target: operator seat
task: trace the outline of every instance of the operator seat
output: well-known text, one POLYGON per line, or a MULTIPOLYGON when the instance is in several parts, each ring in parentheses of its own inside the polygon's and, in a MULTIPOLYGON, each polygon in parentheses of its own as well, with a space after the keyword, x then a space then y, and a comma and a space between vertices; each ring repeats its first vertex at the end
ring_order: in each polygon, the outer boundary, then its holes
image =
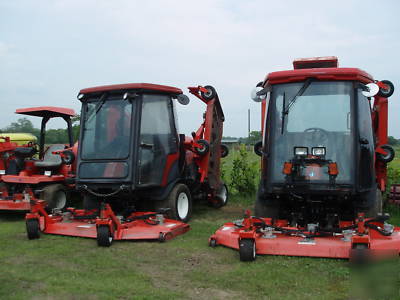
POLYGON ((52 152, 64 150, 66 145, 62 144, 54 144, 49 147, 46 151, 44 155, 43 160, 36 161, 34 162, 35 166, 39 168, 50 169, 55 169, 61 166, 62 162, 61 156, 56 154, 53 154, 52 152))

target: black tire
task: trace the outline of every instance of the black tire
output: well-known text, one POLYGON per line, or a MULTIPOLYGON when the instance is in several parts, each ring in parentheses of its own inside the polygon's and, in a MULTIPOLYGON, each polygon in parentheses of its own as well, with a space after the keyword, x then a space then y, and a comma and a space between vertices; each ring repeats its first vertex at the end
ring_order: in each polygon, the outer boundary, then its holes
POLYGON ((110 231, 110 229, 108 225, 101 225, 97 227, 97 242, 98 246, 105 247, 110 247, 113 241, 113 237, 110 231))
POLYGON ((275 206, 269 205, 266 204, 264 200, 260 199, 261 198, 257 196, 256 203, 255 201, 254 213, 256 217, 270 218, 277 219, 279 216, 279 208, 275 206))
POLYGON ((352 265, 357 266, 363 265, 369 262, 370 260, 370 250, 369 250, 367 245, 365 244, 356 244, 354 248, 350 250, 349 260, 352 265))
POLYGON ((37 219, 28 219, 26 222, 26 227, 27 235, 28 239, 33 240, 31 239, 36 239, 40 238, 40 229, 39 220, 37 219))
POLYGON ((217 245, 217 243, 215 239, 211 239, 209 242, 209 246, 213 248, 215 248, 217 245))
POLYGON ((385 155, 383 155, 379 153, 377 153, 377 159, 385 163, 389 163, 390 162, 394 159, 395 155, 395 150, 389 145, 382 145, 381 148, 386 151, 387 154, 385 155))
POLYGON ((160 208, 171 208, 167 213, 168 217, 172 219, 178 220, 183 222, 187 222, 190 220, 192 212, 192 200, 190 192, 187 186, 183 184, 178 183, 172 190, 165 201, 162 202, 160 208))
POLYGON ((226 205, 227 205, 229 198, 229 193, 227 185, 224 183, 222 183, 219 190, 218 191, 215 196, 215 202, 211 203, 213 207, 218 209, 226 205))
POLYGON ((262 141, 258 141, 254 146, 254 151, 256 155, 261 156, 263 155, 262 148, 262 141))
POLYGON ((382 80, 381 83, 385 84, 388 88, 386 89, 380 88, 378 94, 380 96, 387 98, 391 96, 394 92, 394 87, 393 83, 387 80, 382 80))
POLYGON ((44 199, 47 203, 47 210, 50 211, 54 209, 60 209, 60 210, 64 209, 67 205, 68 201, 68 197, 65 186, 62 184, 50 184, 52 185, 45 186, 42 191, 40 196, 43 201, 44 199))
POLYGON ((221 158, 224 158, 228 156, 229 154, 229 150, 228 146, 227 146, 223 144, 221 144, 221 150, 220 154, 221 158))
POLYGON ((205 93, 203 92, 201 92, 201 94, 202 98, 206 100, 207 101, 209 101, 213 99, 217 94, 217 93, 214 87, 210 86, 211 85, 207 85, 203 87, 209 91, 205 93))
POLYGON ((201 139, 197 141, 196 142, 201 145, 201 148, 197 147, 194 148, 194 149, 197 154, 202 156, 208 153, 209 149, 209 143, 205 140, 201 139))
POLYGON ((98 198, 93 195, 89 194, 83 194, 83 208, 86 210, 99 210, 100 208, 100 202, 98 198))
POLYGON ((241 239, 239 242, 239 251, 240 261, 254 261, 256 258, 256 248, 255 241, 252 239, 241 239))

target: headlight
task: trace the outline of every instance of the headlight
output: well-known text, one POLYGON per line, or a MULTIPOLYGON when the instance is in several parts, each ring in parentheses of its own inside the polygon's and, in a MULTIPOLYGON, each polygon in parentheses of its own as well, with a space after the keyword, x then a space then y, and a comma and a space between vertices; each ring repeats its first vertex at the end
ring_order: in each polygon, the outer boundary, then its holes
POLYGON ((307 156, 308 154, 308 147, 294 147, 294 155, 299 156, 307 156))
POLYGON ((313 147, 312 150, 312 155, 315 156, 325 156, 326 152, 326 148, 324 147, 313 147))

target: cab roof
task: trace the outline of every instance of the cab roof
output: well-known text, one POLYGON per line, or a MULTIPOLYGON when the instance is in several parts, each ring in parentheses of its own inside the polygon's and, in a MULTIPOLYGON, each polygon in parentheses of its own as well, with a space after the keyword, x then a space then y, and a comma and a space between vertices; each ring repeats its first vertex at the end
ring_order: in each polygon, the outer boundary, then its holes
POLYGON ((87 88, 80 90, 80 94, 96 93, 109 91, 126 90, 131 90, 133 89, 145 91, 154 91, 164 93, 173 94, 177 95, 183 93, 181 89, 169 86, 146 83, 130 83, 126 84, 109 85, 87 88))
POLYGON ((308 78, 314 78, 318 80, 333 81, 358 81, 365 84, 375 81, 372 76, 363 70, 356 68, 338 68, 338 59, 334 56, 330 56, 328 57, 323 57, 305 58, 295 59, 293 62, 294 69, 292 70, 279 71, 270 73, 265 77, 264 83, 275 84, 295 82, 304 81, 308 78))
POLYGON ((17 109, 15 113, 20 114, 32 116, 43 117, 53 118, 56 117, 71 117, 76 115, 75 111, 73 109, 61 107, 45 106, 41 106, 43 107, 37 107, 25 108, 17 109))

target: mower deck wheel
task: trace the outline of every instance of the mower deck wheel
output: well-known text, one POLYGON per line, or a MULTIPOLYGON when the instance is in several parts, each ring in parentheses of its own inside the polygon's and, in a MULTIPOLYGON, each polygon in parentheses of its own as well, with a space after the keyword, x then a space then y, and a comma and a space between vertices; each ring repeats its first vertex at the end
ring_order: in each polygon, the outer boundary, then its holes
POLYGON ((210 239, 209 244, 210 247, 215 248, 217 245, 217 243, 215 239, 210 239))
POLYGON ((200 147, 195 147, 194 149, 198 155, 202 156, 208 153, 210 147, 208 142, 205 140, 201 139, 196 141, 197 143, 198 144, 202 146, 200 147))
POLYGON ((239 243, 239 251, 240 261, 254 261, 256 258, 256 248, 255 241, 252 239, 241 239, 239 243))
POLYGON ((387 88, 386 89, 380 88, 378 94, 380 96, 387 98, 391 96, 394 92, 394 87, 393 83, 387 80, 382 80, 381 82, 386 85, 387 88))
POLYGON ((215 88, 209 85, 204 86, 204 88, 207 89, 207 92, 201 92, 201 96, 207 101, 209 101, 213 99, 217 94, 215 88))
POLYGON ((227 157, 229 153, 229 149, 227 145, 221 144, 221 154, 220 152, 221 158, 223 158, 227 157))
POLYGON ((106 247, 110 247, 113 241, 113 237, 110 231, 110 230, 109 226, 105 225, 99 225, 97 229, 97 240, 98 246, 106 247))
POLYGON ((370 250, 369 250, 367 245, 365 244, 356 244, 354 248, 352 249, 351 250, 349 258, 350 263, 353 265, 362 265, 368 263, 370 260, 370 250))
POLYGON ((36 239, 40 238, 40 231, 39 220, 35 219, 29 219, 26 221, 26 225, 27 235, 28 239, 33 240, 31 239, 36 239))

